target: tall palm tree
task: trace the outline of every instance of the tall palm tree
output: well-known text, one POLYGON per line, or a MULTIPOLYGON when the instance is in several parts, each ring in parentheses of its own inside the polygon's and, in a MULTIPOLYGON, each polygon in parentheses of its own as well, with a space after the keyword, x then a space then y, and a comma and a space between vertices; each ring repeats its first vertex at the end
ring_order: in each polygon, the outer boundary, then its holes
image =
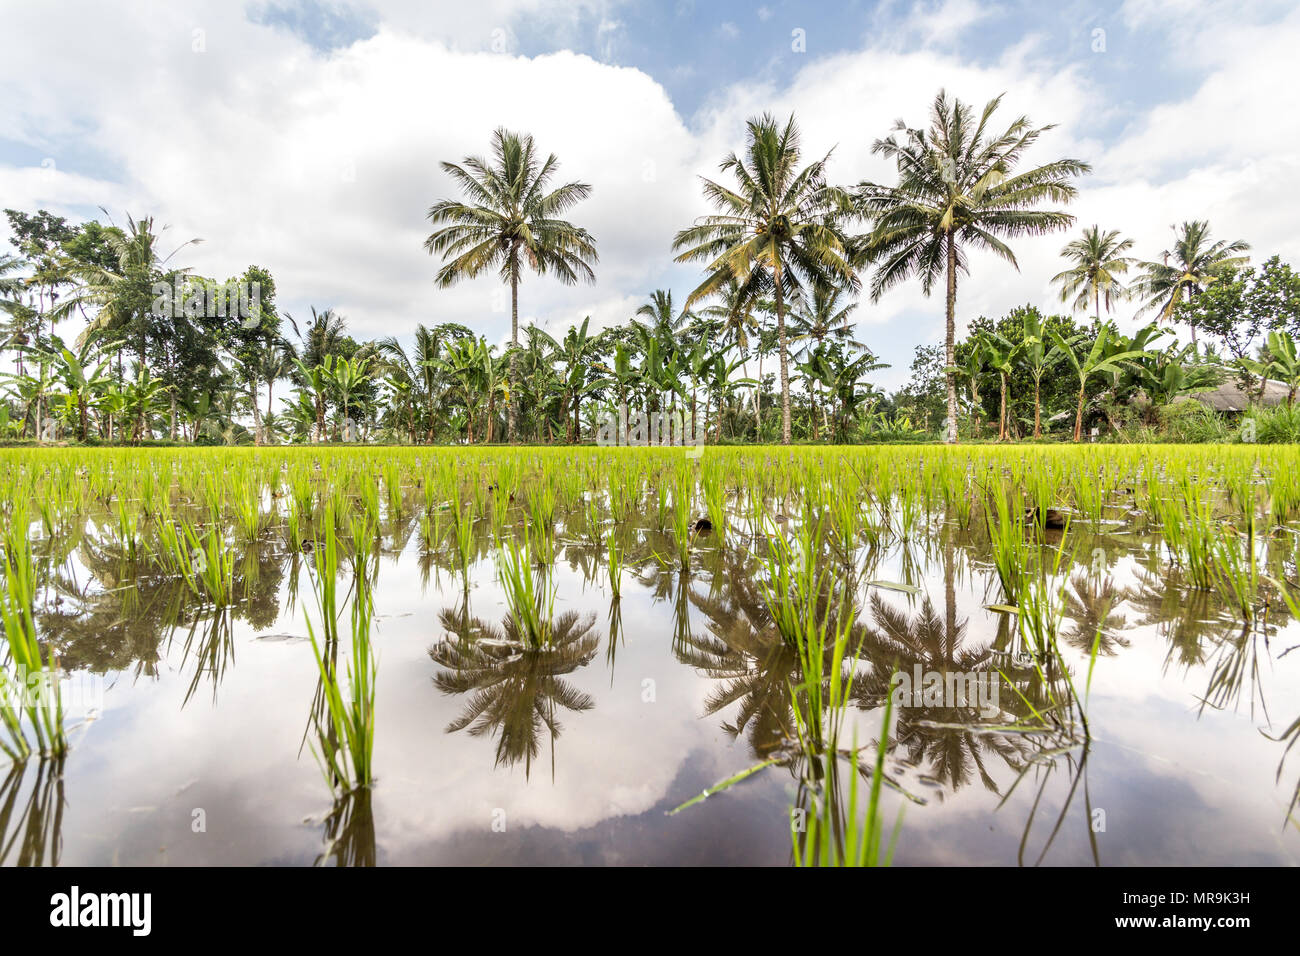
POLYGON ((1115 300, 1126 298, 1129 293, 1118 275, 1125 273, 1135 260, 1124 255, 1135 243, 1130 239, 1121 239, 1117 229, 1102 234, 1097 224, 1085 229, 1082 238, 1071 241, 1061 250, 1061 256, 1073 262, 1075 266, 1054 276, 1052 282, 1061 284, 1061 301, 1066 302, 1074 295, 1073 309, 1086 309, 1091 301, 1098 323, 1101 318, 1101 304, 1104 296, 1106 311, 1110 311, 1115 300))
POLYGON ((285 317, 300 340, 299 355, 305 365, 309 368, 313 368, 323 363, 326 357, 337 356, 346 337, 346 323, 343 316, 328 308, 318 312, 313 305, 311 322, 305 327, 305 331, 299 329, 297 322, 287 313, 285 317))
POLYGON ((786 326, 786 298, 807 285, 839 283, 855 290, 859 281, 849 262, 848 242, 840 227, 853 210, 847 193, 826 183, 825 170, 830 154, 800 169, 800 134, 793 113, 783 127, 769 113, 748 122, 748 144, 743 157, 732 152, 719 167, 736 178, 735 190, 703 178, 705 195, 721 213, 699 218, 693 226, 678 233, 673 244, 677 262, 705 261, 706 278, 686 300, 686 307, 727 287, 733 279, 743 288, 747 299, 770 288, 775 305, 782 398, 782 442, 791 443, 791 414, 789 380, 789 344, 786 326))
MULTIPOLYGON (((1183 222, 1176 235, 1173 249, 1163 251, 1161 262, 1141 262, 1144 273, 1135 284, 1135 291, 1144 301, 1137 314, 1159 307, 1158 319, 1171 320, 1180 301, 1189 300, 1215 281, 1245 264, 1249 257, 1239 254, 1251 249, 1247 242, 1222 240, 1210 242, 1208 221, 1183 222)), ((1196 342, 1196 329, 1194 323, 1191 327, 1192 343, 1196 342)))
POLYGON ((845 289, 838 286, 814 286, 811 297, 805 296, 791 313, 792 341, 805 343, 805 351, 820 346, 830 340, 845 342, 858 348, 865 348, 864 344, 852 339, 854 328, 851 316, 858 306, 858 302, 841 303, 845 289))
POLYGON ((441 340, 438 330, 432 330, 421 323, 416 326, 413 351, 409 355, 396 338, 391 336, 377 342, 377 352, 389 371, 410 384, 412 391, 412 401, 422 400, 426 431, 425 442, 432 443, 436 418, 435 405, 441 391, 440 374, 441 340))
POLYGON ((987 250, 1016 266, 1015 254, 1002 239, 1043 234, 1068 227, 1075 219, 1064 211, 1034 209, 1043 202, 1067 203, 1077 194, 1071 178, 1090 171, 1090 165, 1068 157, 1016 173, 1022 155, 1050 126, 1034 128, 1027 117, 1018 117, 998 136, 987 129, 1002 97, 991 99, 977 116, 971 107, 941 90, 932 105, 930 130, 909 129, 900 120, 895 134, 875 142, 871 152, 895 160, 900 181, 892 187, 863 182, 858 191, 861 211, 875 222, 873 230, 864 238, 859 251, 860 262, 879 264, 871 283, 872 300, 877 300, 887 289, 917 275, 927 296, 939 276, 946 276, 946 367, 949 443, 957 441, 957 399, 955 375, 955 310, 958 272, 969 272, 966 247, 987 250))
MULTIPOLYGON (((443 289, 492 267, 511 288, 512 349, 518 347, 518 286, 524 265, 539 275, 551 273, 570 286, 581 280, 595 283, 594 265, 598 260, 594 238, 585 230, 559 217, 591 193, 591 185, 574 181, 547 191, 559 163, 554 153, 542 161, 536 152, 533 137, 499 128, 493 133, 491 158, 467 157, 461 165, 447 162, 440 164, 470 201, 442 200, 429 207, 428 218, 437 229, 423 243, 429 254, 441 254, 445 262, 434 280, 443 289)), ((515 440, 516 408, 512 400, 508 407, 508 438, 515 440)), ((517 354, 512 351, 510 378, 515 381, 517 354)))
POLYGON ((638 317, 649 319, 648 330, 661 340, 662 345, 672 345, 676 335, 693 317, 690 312, 684 310, 680 313, 675 313, 672 292, 668 290, 657 289, 651 295, 649 301, 639 307, 634 314, 633 323, 646 327, 646 323, 639 322, 638 317))

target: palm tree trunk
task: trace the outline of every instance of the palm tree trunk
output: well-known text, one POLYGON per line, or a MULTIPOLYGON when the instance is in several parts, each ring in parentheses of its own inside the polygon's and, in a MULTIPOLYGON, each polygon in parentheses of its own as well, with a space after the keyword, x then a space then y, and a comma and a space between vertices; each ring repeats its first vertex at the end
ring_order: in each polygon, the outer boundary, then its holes
MULTIPOLYGON (((512 318, 512 348, 509 374, 511 394, 507 404, 507 415, 508 441, 513 444, 516 438, 516 402, 515 389, 517 378, 518 338, 518 265, 517 261, 512 265, 511 276, 512 318)), ((489 423, 489 434, 492 427, 489 423)))
POLYGON ((954 236, 949 232, 947 238, 946 334, 945 343, 947 402, 948 421, 946 443, 956 443, 958 439, 957 428, 957 399, 955 375, 951 370, 955 365, 955 305, 957 281, 957 260, 954 236))
POLYGON ((777 317, 780 367, 780 380, 782 395, 782 445, 791 444, 791 413, 788 368, 788 341, 785 324, 783 294, 779 259, 774 266, 775 301, 777 317))

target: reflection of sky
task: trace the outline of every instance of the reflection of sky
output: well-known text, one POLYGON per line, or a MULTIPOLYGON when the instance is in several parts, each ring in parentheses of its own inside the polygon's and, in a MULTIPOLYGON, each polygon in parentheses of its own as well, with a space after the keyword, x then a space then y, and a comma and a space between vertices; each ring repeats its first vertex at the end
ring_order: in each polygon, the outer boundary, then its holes
MULTIPOLYGON (((624 583, 623 634, 611 675, 604 638, 609 624, 607 590, 557 560, 558 611, 594 612, 602 639, 592 662, 564 678, 596 701, 589 712, 560 712, 562 731, 552 751, 546 738, 527 778, 522 764, 495 768, 496 738, 444 731, 467 703, 437 690, 428 647, 444 636, 436 615, 460 603, 458 579, 444 575, 423 593, 415 563, 381 560, 377 600, 378 702, 373 805, 380 863, 787 863, 791 778, 786 770, 772 769, 671 819, 663 812, 754 761, 745 738, 733 742, 721 726, 735 711, 701 716, 715 681, 677 662, 672 655, 673 599, 656 601, 629 577, 624 583), (506 833, 491 830, 495 812, 505 811, 506 833), (645 680, 654 680, 655 702, 642 701, 645 680)), ((235 658, 215 692, 204 682, 182 709, 194 665, 167 642, 158 680, 124 674, 109 682, 103 715, 78 741, 66 764, 62 862, 70 864, 309 863, 318 855, 331 796, 303 737, 317 678, 306 641, 259 639, 245 623, 234 624, 235 658), (191 831, 196 807, 206 814, 206 833, 191 831)), ((1196 713, 1210 670, 1167 665, 1168 646, 1155 625, 1131 626, 1137 615, 1129 612, 1128 647, 1098 661, 1088 710, 1096 737, 1087 762, 1087 796, 1106 816, 1106 831, 1096 836, 1102 864, 1284 863, 1300 861, 1295 833, 1280 826, 1299 765, 1274 782, 1282 747, 1258 733, 1246 690, 1238 711, 1196 713)), ((1028 774, 1004 805, 975 778, 955 793, 924 785, 924 771, 893 760, 890 771, 928 802, 907 807, 899 863, 1013 864, 1040 782, 1048 780, 1026 845, 1032 863, 1053 827, 1071 782, 1063 764, 1028 774)), ((999 598, 959 552, 956 605, 972 645, 992 642, 999 617, 982 606, 999 598)), ((1296 715, 1299 654, 1268 664, 1263 679, 1276 732, 1296 715)), ((1082 783, 1044 862, 1086 864, 1091 861, 1082 783)), ((495 625, 507 612, 489 565, 481 565, 470 595, 471 614, 495 625)), ((914 548, 923 587, 942 617, 945 592, 941 552, 914 548)), ((262 635, 305 635, 301 602, 314 607, 305 574, 296 607, 262 635)), ((895 548, 872 574, 883 581, 905 578, 902 556, 895 548)), ((994 755, 985 767, 1004 793, 1015 775, 994 755)), ((863 743, 878 732, 878 713, 852 721, 863 743)), ((919 610, 921 597, 881 590, 887 603, 919 610)), ((1066 647, 1078 681, 1086 674, 1086 654, 1066 647)), ((892 823, 899 798, 887 795, 886 819, 892 823)), ((1116 575, 1127 584, 1133 570, 1120 560, 1116 575)), ((704 631, 704 618, 692 607, 694 629, 704 631)))

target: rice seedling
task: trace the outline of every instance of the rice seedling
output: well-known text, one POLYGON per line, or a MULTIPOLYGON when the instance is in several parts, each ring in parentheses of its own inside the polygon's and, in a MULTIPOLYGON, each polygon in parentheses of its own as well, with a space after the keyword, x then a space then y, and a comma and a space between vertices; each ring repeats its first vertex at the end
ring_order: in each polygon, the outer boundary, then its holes
POLYGON ((119 498, 115 505, 115 513, 117 521, 117 532, 119 541, 129 561, 136 561, 138 554, 138 517, 135 511, 127 506, 126 502, 119 498))
POLYGON ((234 553, 227 546, 223 536, 216 527, 202 535, 192 526, 187 523, 182 525, 183 544, 176 553, 178 564, 187 584, 196 595, 206 595, 217 607, 230 604, 233 588, 234 553))
POLYGON ((469 589, 469 569, 474 553, 474 542, 473 538, 474 518, 470 506, 462 504, 458 488, 453 497, 452 527, 455 552, 461 573, 465 591, 469 589))
POLYGON ((991 495, 984 512, 990 541, 991 557, 1007 603, 1016 603, 1022 589, 1028 557, 1024 514, 1018 510, 1013 511, 1004 490, 998 487, 991 495))
POLYGON ((324 707, 313 711, 313 720, 318 744, 313 750, 331 789, 346 791, 370 786, 373 780, 372 762, 375 730, 375 682, 377 663, 371 641, 372 605, 370 594, 359 581, 350 606, 351 650, 346 669, 347 690, 346 694, 333 657, 338 640, 338 616, 336 584, 338 568, 337 541, 332 522, 327 522, 323 542, 315 550, 315 591, 322 636, 319 641, 310 614, 305 615, 309 637, 319 673, 324 707))
POLYGON ((792 827, 793 859, 797 867, 871 867, 891 865, 902 827, 903 804, 887 845, 884 840, 884 825, 880 807, 884 776, 884 763, 893 712, 893 696, 887 694, 879 738, 865 807, 859 810, 859 787, 862 774, 857 743, 852 746, 847 804, 837 806, 838 756, 831 751, 823 755, 823 781, 819 797, 813 797, 813 812, 806 815, 807 829, 802 835, 792 827))
POLYGON ((0 618, 3 622, 6 643, 16 674, 0 669, 0 712, 8 740, 0 738, 0 747, 15 761, 32 753, 19 715, 24 715, 36 738, 36 751, 43 755, 60 756, 67 751, 62 698, 58 677, 58 664, 52 653, 42 653, 34 613, 36 579, 30 543, 24 533, 15 533, 5 535, 4 588, 0 595, 0 618))
POLYGON ((504 590, 508 609, 518 634, 533 648, 549 647, 556 592, 554 582, 549 579, 543 570, 536 568, 526 527, 522 547, 515 538, 498 542, 496 555, 498 576, 504 590))

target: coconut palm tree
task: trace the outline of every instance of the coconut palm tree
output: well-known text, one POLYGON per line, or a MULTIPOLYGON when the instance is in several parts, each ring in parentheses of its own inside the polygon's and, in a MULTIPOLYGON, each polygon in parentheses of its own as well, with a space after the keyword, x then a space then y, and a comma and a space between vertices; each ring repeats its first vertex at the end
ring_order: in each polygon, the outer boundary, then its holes
POLYGON ((634 314, 633 323, 647 329, 656 337, 660 339, 662 347, 672 347, 680 331, 693 320, 694 316, 689 311, 683 310, 680 314, 674 311, 672 291, 657 289, 651 295, 649 301, 639 307, 634 314), (638 321, 638 316, 649 320, 648 324, 638 321))
POLYGON ((577 714, 593 709, 596 701, 567 679, 594 659, 600 636, 594 629, 595 615, 581 616, 575 611, 564 612, 553 621, 549 645, 540 651, 532 648, 522 638, 512 617, 505 618, 500 627, 472 617, 462 608, 444 610, 439 617, 447 636, 429 649, 430 658, 443 669, 435 673, 434 684, 444 695, 465 697, 465 710, 445 728, 449 734, 466 729, 471 736, 496 736, 495 765, 511 766, 523 760, 527 777, 545 734, 553 744, 563 729, 557 715, 564 710, 577 714), (487 639, 463 639, 464 633, 487 639))
MULTIPOLYGON (((1159 308, 1157 319, 1171 320, 1180 301, 1189 300, 1215 281, 1245 264, 1249 257, 1239 254, 1251 249, 1244 241, 1210 241, 1208 220, 1183 222, 1176 234, 1173 248, 1162 253, 1162 262, 1141 262, 1144 273, 1135 284, 1135 293, 1144 300, 1137 314, 1142 314, 1154 308, 1159 308)), ((1196 342, 1196 326, 1191 326, 1192 343, 1196 342)))
POLYGON ((24 260, 17 256, 9 254, 0 254, 0 297, 15 295, 25 286, 25 280, 21 277, 13 274, 19 272, 26 264, 24 260))
POLYGON ((811 295, 803 297, 791 312, 791 341, 804 343, 805 353, 829 341, 843 342, 858 348, 866 348, 865 344, 852 339, 854 328, 851 316, 858 306, 858 301, 843 303, 841 299, 845 291, 841 286, 815 286, 811 295))
MULTIPOLYGON (((492 158, 468 157, 460 165, 443 161, 441 166, 466 195, 469 201, 441 200, 428 209, 428 219, 436 228, 423 244, 430 254, 442 254, 444 263, 434 280, 444 289, 461 280, 476 277, 487 268, 495 269, 511 289, 512 348, 518 346, 518 285, 525 266, 539 275, 552 274, 566 284, 596 280, 592 267, 598 260, 594 238, 585 230, 559 217, 591 193, 591 185, 575 181, 547 190, 559 164, 555 153, 540 161, 532 136, 497 128, 492 137, 492 158)), ((516 403, 508 402, 508 438, 515 441, 516 403)), ((511 352, 511 383, 515 378, 517 353, 511 352)))
POLYGON ((899 121, 894 134, 875 142, 871 152, 896 161, 899 179, 893 187, 864 182, 857 189, 861 212, 874 222, 874 229, 859 243, 858 262, 878 264, 871 285, 872 300, 911 277, 919 277, 926 296, 940 277, 946 277, 946 366, 949 443, 957 441, 957 399, 955 373, 955 312, 958 272, 969 272, 966 248, 983 249, 1017 266, 1015 255, 1003 239, 1044 234, 1068 227, 1075 219, 1064 211, 1035 209, 1044 202, 1066 203, 1078 193, 1071 179, 1090 171, 1090 165, 1067 157, 1017 173, 1022 154, 1051 126, 1035 127, 1022 115, 996 136, 988 130, 1002 97, 991 99, 978 115, 966 104, 941 90, 933 103, 929 130, 910 129, 899 121))
POLYGON ((705 196, 721 213, 699 218, 693 226, 678 233, 673 244, 677 262, 705 262, 706 278, 687 298, 686 307, 723 290, 734 279, 747 299, 770 289, 776 312, 782 398, 782 442, 788 445, 792 437, 789 380, 789 343, 786 325, 786 299, 808 285, 837 283, 856 290, 859 281, 849 262, 849 244, 840 226, 853 210, 847 193, 826 183, 825 169, 831 153, 801 169, 800 135, 793 113, 782 127, 770 114, 748 121, 748 142, 744 156, 731 153, 719 168, 735 177, 736 189, 703 178, 705 196))
POLYGON ((1071 241, 1061 250, 1061 256, 1074 262, 1074 266, 1053 276, 1052 282, 1061 284, 1061 301, 1066 302, 1074 295, 1073 309, 1086 309, 1091 301, 1094 307, 1096 320, 1100 322, 1102 298, 1109 313, 1115 300, 1126 298, 1130 294, 1119 277, 1135 260, 1124 255, 1134 244, 1132 239, 1121 239, 1117 229, 1102 234, 1097 224, 1085 229, 1082 238, 1071 241))

